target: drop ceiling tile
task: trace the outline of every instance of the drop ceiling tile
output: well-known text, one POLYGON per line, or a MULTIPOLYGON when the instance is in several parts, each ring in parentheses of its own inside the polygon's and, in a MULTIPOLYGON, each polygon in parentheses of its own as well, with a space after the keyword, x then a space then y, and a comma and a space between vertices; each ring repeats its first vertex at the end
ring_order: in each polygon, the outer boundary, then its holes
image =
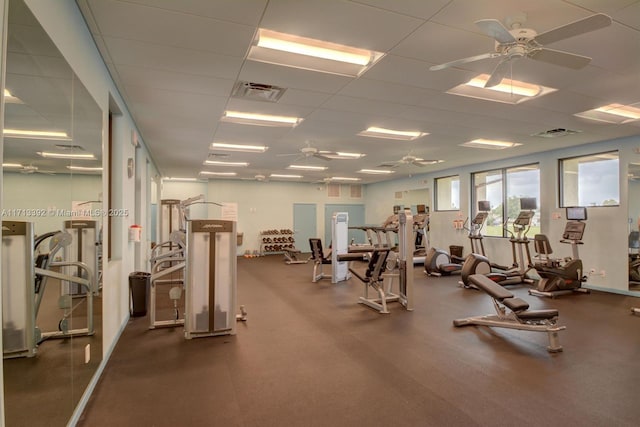
POLYGON ((136 41, 113 38, 104 38, 113 62, 118 65, 126 65, 151 68, 162 70, 194 75, 223 78, 235 79, 242 63, 243 58, 222 55, 193 50, 150 44, 136 41))
POLYGON ((320 107, 331 95, 326 93, 295 89, 293 88, 288 88, 278 102, 278 103, 286 105, 296 105, 308 107, 320 107))
POLYGON ((377 8, 423 19, 428 19, 431 17, 451 0, 432 0, 428 1, 420 0, 405 0, 401 1, 393 0, 355 0, 352 2, 369 5, 377 8))
POLYGON ((361 48, 385 52, 394 46, 421 24, 422 20, 342 0, 298 0, 294 1, 282 0, 271 0, 262 20, 261 27, 273 30, 361 48), (301 17, 312 17, 312 19, 301 19, 301 17))
POLYGON ((91 8, 101 33, 105 37, 133 40, 162 45, 217 53, 225 55, 244 57, 247 48, 254 36, 254 28, 250 26, 223 21, 210 18, 176 12, 158 8, 112 0, 90 1, 91 8))
POLYGON ((362 78, 353 81, 340 91, 340 95, 362 98, 398 104, 413 105, 417 105, 425 97, 429 96, 431 91, 425 90, 410 86, 362 78))
POLYGON ((178 1, 172 0, 128 0, 129 3, 135 3, 183 13, 212 18, 248 25, 257 25, 267 4, 267 0, 217 0, 213 1, 209 0, 182 0, 178 1))
POLYGON ((226 79, 194 75, 187 75, 180 73, 155 69, 137 67, 133 66, 122 65, 118 67, 118 73, 123 83, 128 86, 141 86, 163 90, 194 93, 206 95, 223 96, 229 96, 235 82, 233 79, 226 79))

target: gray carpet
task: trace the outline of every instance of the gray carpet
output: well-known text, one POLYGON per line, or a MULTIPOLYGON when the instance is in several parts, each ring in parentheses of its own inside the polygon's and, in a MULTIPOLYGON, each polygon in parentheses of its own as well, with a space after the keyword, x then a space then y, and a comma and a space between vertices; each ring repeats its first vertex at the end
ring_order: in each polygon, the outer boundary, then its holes
POLYGON ((528 296, 525 287, 509 288, 536 308, 557 307, 566 330, 559 334, 565 352, 548 354, 546 333, 477 327, 453 328, 452 319, 493 312, 490 298, 478 291, 462 289, 457 284, 458 277, 427 278, 417 266, 415 273, 415 310, 409 313, 393 303, 387 316, 355 303, 363 288, 356 278, 333 286, 328 280, 311 284, 312 264, 286 265, 280 255, 238 260, 238 303, 247 306, 248 322, 239 324, 236 336, 184 340, 181 329, 148 330, 148 318, 133 318, 127 326, 79 423, 83 426, 473 426, 637 426, 640 420, 637 389, 640 382, 640 317, 630 315, 629 307, 640 304, 635 298, 596 292, 589 295, 576 294, 552 300, 528 296))

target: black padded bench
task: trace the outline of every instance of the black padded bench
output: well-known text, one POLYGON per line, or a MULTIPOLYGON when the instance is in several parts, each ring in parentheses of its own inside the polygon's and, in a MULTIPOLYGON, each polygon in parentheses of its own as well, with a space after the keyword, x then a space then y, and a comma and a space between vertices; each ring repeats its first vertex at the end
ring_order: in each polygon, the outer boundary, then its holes
POLYGON ((479 274, 469 276, 470 283, 490 296, 493 300, 496 311, 495 315, 476 316, 467 318, 454 320, 453 324, 457 327, 472 325, 490 326, 532 331, 544 332, 548 333, 549 344, 547 348, 549 352, 562 352, 562 347, 559 342, 558 332, 567 328, 556 324, 559 313, 557 309, 529 310, 529 304, 521 298, 516 297, 509 291, 486 276, 479 274))

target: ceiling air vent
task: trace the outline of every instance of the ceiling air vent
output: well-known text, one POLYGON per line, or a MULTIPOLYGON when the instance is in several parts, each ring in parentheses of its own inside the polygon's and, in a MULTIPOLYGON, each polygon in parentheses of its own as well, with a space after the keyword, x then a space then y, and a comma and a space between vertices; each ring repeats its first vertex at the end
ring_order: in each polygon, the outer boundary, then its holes
POLYGON ((555 128, 557 129, 553 129, 537 133, 532 135, 533 136, 537 137, 550 138, 554 138, 578 133, 582 131, 579 131, 561 128, 555 128))
POLYGON ((242 81, 238 81, 235 85, 232 94, 233 97, 269 102, 277 102, 286 90, 286 88, 265 84, 248 82, 242 81))

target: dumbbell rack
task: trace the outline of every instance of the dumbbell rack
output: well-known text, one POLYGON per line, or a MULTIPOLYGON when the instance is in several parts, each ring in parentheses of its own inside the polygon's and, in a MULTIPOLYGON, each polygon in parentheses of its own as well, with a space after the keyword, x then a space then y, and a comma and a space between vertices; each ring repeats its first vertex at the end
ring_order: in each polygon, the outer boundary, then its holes
POLYGON ((261 255, 274 254, 282 253, 286 249, 295 249, 295 240, 293 231, 289 229, 271 229, 269 230, 264 230, 260 232, 261 255))

